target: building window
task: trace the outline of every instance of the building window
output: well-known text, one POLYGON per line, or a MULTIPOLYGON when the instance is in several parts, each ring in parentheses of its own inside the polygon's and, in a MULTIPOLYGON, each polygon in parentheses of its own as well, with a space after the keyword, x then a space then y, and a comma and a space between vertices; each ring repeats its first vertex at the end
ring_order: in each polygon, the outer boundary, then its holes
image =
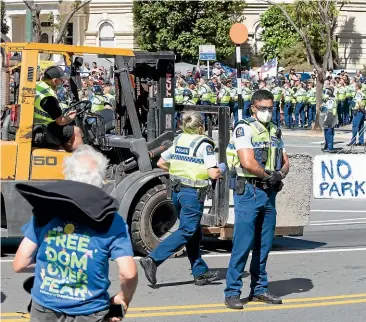
POLYGON ((43 43, 49 43, 49 37, 47 33, 42 33, 41 35, 40 42, 43 43))
POLYGON ((100 26, 99 37, 99 46, 102 47, 114 47, 114 30, 113 26, 109 23, 105 22, 100 26))
POLYGON ((66 35, 64 39, 64 44, 71 45, 73 45, 73 23, 68 23, 66 31, 66 35))
POLYGON ((41 22, 41 27, 46 28, 47 28, 51 27, 51 23, 49 22, 41 22))

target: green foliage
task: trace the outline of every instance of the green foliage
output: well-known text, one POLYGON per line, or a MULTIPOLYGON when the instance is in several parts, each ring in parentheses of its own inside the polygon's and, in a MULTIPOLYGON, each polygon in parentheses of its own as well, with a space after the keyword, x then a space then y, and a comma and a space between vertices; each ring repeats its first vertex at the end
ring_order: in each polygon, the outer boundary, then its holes
POLYGON ((281 54, 282 57, 279 63, 280 63, 281 66, 285 67, 289 66, 293 66, 297 64, 303 64, 307 62, 307 57, 305 47, 303 43, 299 41, 295 44, 291 46, 285 48, 281 54))
POLYGON ((5 15, 5 3, 4 1, 0 1, 1 17, 1 33, 6 35, 9 31, 9 26, 7 25, 7 21, 5 15))
POLYGON ((229 29, 234 22, 240 22, 244 19, 242 15, 245 5, 244 1, 168 1, 134 1, 134 8, 133 6, 135 32, 137 36, 137 43, 141 49, 151 51, 171 50, 180 56, 184 61, 191 62, 196 62, 198 58, 198 53, 199 45, 203 45, 208 44, 216 46, 217 59, 221 60, 233 54, 236 48, 231 41, 229 35, 229 29))
MULTIPOLYGON (((285 16, 278 7, 272 6, 261 16, 261 26, 265 29, 261 37, 265 44, 261 51, 266 59, 276 57, 283 59, 286 48, 294 46, 299 42, 304 46, 296 46, 295 53, 303 48, 306 57, 305 47, 301 38, 285 16)), ((326 48, 326 33, 324 21, 321 18, 317 1, 305 0, 297 0, 292 4, 281 4, 285 9, 298 28, 304 32, 308 36, 315 55, 316 61, 321 64, 326 48)), ((331 26, 331 22, 334 17, 338 16, 339 12, 332 1, 329 6, 328 13, 329 21, 327 21, 327 25, 331 26)), ((337 45, 334 41, 333 46, 333 53, 337 53, 337 45)), ((285 52, 288 54, 291 50, 285 52)))
MULTIPOLYGON (((282 58, 285 50, 293 46, 300 41, 302 41, 300 37, 287 19, 283 14, 280 9, 274 6, 270 6, 266 12, 260 16, 260 24, 263 29, 261 36, 261 40, 265 43, 261 50, 261 53, 266 61, 274 57, 282 58)), ((289 12, 293 10, 293 5, 284 5, 287 11, 289 12)))

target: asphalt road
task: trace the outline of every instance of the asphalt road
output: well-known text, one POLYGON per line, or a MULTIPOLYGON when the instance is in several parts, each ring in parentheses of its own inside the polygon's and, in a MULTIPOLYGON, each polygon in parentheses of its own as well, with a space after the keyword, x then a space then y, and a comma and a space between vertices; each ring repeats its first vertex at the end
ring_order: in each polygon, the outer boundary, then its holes
MULTIPOLYGON (((178 322, 192 321, 232 321, 253 320, 273 322, 278 321, 288 321, 307 322, 312 321, 337 322, 366 322, 366 201, 312 200, 311 221, 309 226, 305 228, 304 236, 298 238, 284 237, 275 239, 273 250, 270 255, 267 268, 270 282, 269 290, 284 299, 284 304, 276 306, 256 303, 247 303, 243 311, 238 312, 226 309, 223 303, 223 291, 225 287, 225 276, 230 256, 231 242, 206 239, 203 243, 203 255, 209 266, 220 271, 220 280, 210 285, 202 287, 194 286, 187 258, 182 257, 169 260, 160 267, 158 273, 158 285, 154 287, 149 286, 141 269, 138 289, 126 319, 128 321, 157 321, 162 322, 174 320, 178 322)), ((18 311, 24 312, 29 299, 22 289, 22 282, 29 274, 15 275, 11 270, 11 261, 15 248, 3 243, 1 263, 1 321, 28 321, 18 311)), ((295 137, 293 133, 285 132, 285 141, 288 152, 306 152, 314 156, 320 153, 322 138, 313 136, 309 137, 295 137)), ((111 263, 111 293, 118 291, 118 278, 115 264, 111 263)), ((249 288, 249 278, 246 270, 242 297, 246 298, 249 288)), ((337 146, 344 147, 348 140, 347 135, 337 135, 337 146)))

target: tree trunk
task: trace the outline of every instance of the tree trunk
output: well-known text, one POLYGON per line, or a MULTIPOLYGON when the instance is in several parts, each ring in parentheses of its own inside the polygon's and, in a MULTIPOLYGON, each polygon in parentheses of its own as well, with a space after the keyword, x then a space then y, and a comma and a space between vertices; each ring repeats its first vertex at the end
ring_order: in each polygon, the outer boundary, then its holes
POLYGON ((324 82, 324 77, 322 76, 318 76, 316 86, 316 117, 314 130, 317 131, 321 131, 321 129, 319 123, 320 110, 322 103, 322 98, 324 82))

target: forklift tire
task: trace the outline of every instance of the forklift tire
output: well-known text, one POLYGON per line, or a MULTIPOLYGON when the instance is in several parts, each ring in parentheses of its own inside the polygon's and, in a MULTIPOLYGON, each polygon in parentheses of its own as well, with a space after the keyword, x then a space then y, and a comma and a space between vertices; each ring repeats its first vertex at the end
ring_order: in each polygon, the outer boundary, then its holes
POLYGON ((167 188, 165 184, 160 184, 152 188, 142 195, 136 205, 132 216, 131 227, 131 237, 135 252, 136 251, 143 255, 147 255, 149 253, 159 245, 161 241, 167 237, 179 227, 179 221, 174 207, 171 200, 167 199, 167 188))

